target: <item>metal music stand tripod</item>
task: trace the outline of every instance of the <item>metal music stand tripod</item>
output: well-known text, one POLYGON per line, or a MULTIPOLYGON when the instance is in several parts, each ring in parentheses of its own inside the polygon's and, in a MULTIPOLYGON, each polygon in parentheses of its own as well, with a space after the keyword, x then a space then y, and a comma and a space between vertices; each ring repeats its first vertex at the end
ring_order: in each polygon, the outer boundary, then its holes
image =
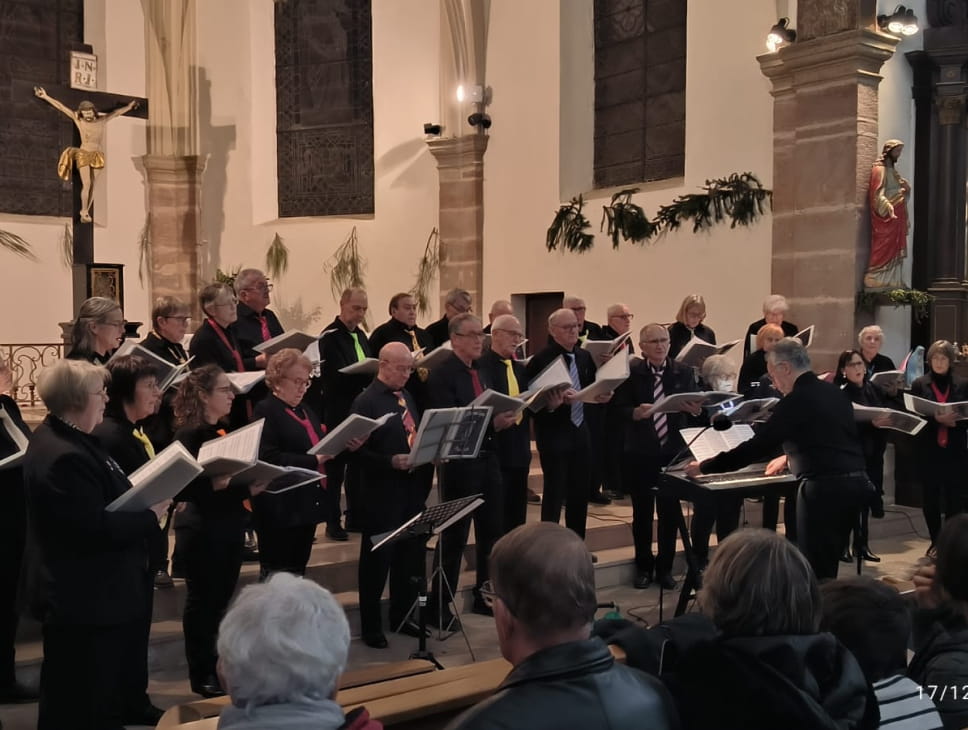
MULTIPOLYGON (((415 516, 393 531, 374 537, 373 551, 385 546, 408 540, 420 540, 424 548, 421 552, 418 573, 412 577, 418 588, 418 595, 397 628, 398 631, 416 612, 416 622, 419 627, 418 649, 410 655, 410 659, 423 659, 431 662, 439 669, 443 668, 426 645, 427 633, 426 613, 428 596, 427 595, 426 544, 432 535, 438 535, 453 524, 471 513, 484 502, 480 495, 474 495, 431 506, 415 516)), ((476 660, 472 649, 463 627, 459 624, 472 659, 476 660)), ((441 573, 451 601, 453 597, 446 579, 441 573)), ((443 602, 442 592, 438 594, 443 602)))

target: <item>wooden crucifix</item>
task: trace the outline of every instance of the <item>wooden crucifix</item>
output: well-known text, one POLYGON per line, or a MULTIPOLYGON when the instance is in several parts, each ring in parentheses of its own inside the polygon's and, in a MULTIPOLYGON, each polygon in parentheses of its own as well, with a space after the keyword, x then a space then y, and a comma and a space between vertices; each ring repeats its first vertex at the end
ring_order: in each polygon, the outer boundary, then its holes
POLYGON ((73 218, 74 305, 76 309, 86 297, 86 265, 95 262, 94 249, 93 203, 97 173, 106 166, 102 147, 104 127, 108 121, 122 115, 147 119, 148 113, 147 99, 57 85, 34 86, 34 94, 68 117, 74 125, 74 144, 63 151, 59 160, 57 172, 63 179, 72 181, 73 218), (98 108, 111 110, 103 113, 98 108))

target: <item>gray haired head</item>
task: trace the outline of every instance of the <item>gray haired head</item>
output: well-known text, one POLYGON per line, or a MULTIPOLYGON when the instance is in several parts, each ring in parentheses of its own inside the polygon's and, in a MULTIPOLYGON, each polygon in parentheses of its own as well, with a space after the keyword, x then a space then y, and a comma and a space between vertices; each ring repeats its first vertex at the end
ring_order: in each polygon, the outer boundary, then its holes
POLYGON ((811 370, 811 362, 807 350, 799 339, 794 337, 785 337, 775 344, 773 349, 767 356, 770 362, 774 364, 785 362, 789 363, 793 371, 800 372, 811 370))

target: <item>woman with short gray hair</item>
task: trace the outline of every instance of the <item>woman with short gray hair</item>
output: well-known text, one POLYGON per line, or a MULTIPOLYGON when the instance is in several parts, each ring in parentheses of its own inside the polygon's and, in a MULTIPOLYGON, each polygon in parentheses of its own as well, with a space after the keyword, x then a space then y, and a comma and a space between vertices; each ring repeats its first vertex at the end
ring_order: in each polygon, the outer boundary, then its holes
POLYGON ((124 339, 125 321, 121 307, 114 300, 103 297, 91 297, 83 302, 73 323, 71 334, 71 349, 67 355, 68 359, 85 360, 97 365, 105 365, 111 355, 124 339))
POLYGON ((335 699, 340 676, 345 669, 350 641, 350 630, 344 611, 331 593, 314 582, 286 573, 276 573, 263 583, 245 587, 221 622, 218 641, 218 669, 220 681, 231 697, 233 704, 222 711, 218 726, 222 730, 334 730, 341 728, 356 730, 377 730, 383 725, 370 719, 364 708, 359 708, 346 717, 335 699))
POLYGON ((79 360, 60 360, 40 374, 36 389, 50 412, 31 440, 23 464, 29 526, 35 553, 27 561, 29 603, 35 616, 43 622, 44 649, 38 722, 39 730, 81 729, 120 730, 124 724, 144 724, 143 708, 122 706, 139 674, 139 659, 144 662, 145 616, 151 604, 151 576, 148 570, 146 543, 158 533, 158 519, 165 514, 170 500, 139 511, 106 511, 106 507, 131 486, 123 471, 90 432, 101 422, 107 398, 108 373, 104 368, 79 360))

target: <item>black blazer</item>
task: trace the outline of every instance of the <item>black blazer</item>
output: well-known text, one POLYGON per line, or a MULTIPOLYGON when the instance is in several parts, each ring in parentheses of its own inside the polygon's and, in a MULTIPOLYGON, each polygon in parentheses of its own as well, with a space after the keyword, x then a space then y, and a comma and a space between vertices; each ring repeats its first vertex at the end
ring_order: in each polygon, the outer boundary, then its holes
MULTIPOLYGON (((0 469, 0 492, 3 506, 0 512, 0 528, 5 534, 5 545, 22 545, 26 531, 26 505, 24 485, 23 460, 16 466, 0 469)), ((0 394, 0 409, 7 413, 15 425, 29 440, 32 436, 32 432, 23 419, 16 403, 10 396, 0 394)), ((0 428, 0 460, 17 452, 17 446, 6 437, 5 429, 0 428)))
POLYGON ((93 430, 92 435, 97 438, 103 448, 123 470, 125 474, 129 475, 149 460, 147 452, 143 443, 133 435, 135 424, 131 423, 124 415, 115 412, 111 414, 105 414, 103 421, 93 430))
MULTIPOLYGON (((226 489, 214 491, 211 479, 203 473, 191 482, 176 495, 175 500, 194 503, 200 517, 207 520, 227 520, 237 522, 240 528, 246 512, 242 503, 249 495, 248 484, 232 482, 226 489)), ((180 441, 191 454, 197 457, 199 450, 204 443, 219 437, 219 426, 205 424, 197 427, 181 427, 175 434, 175 440, 180 441)))
POLYGON ((449 331, 449 320, 444 316, 438 320, 428 325, 425 329, 426 333, 430 337, 433 347, 437 347, 450 340, 449 331))
POLYGON ((758 349, 745 358, 740 369, 737 383, 738 391, 748 399, 752 397, 748 394, 757 387, 760 380, 767 375, 767 366, 766 357, 767 353, 763 349, 758 349))
MULTIPOLYGON (((378 327, 369 335, 369 344, 374 357, 378 356, 383 346, 391 342, 399 342, 404 344, 413 352, 413 339, 408 332, 408 328, 398 320, 392 318, 378 327)), ((425 369, 416 369, 407 381, 406 388, 416 401, 419 406, 424 407, 427 402, 426 383, 427 373, 425 369)), ((418 327, 414 327, 418 345, 426 352, 434 348, 434 340, 427 331, 418 327)))
MULTIPOLYGON (((238 363, 232 353, 233 350, 240 353, 239 345, 230 326, 226 331, 207 317, 192 338, 188 349, 193 359, 190 368, 196 369, 205 365, 214 364, 226 372, 239 372, 238 363), (227 347, 217 333, 215 327, 219 328, 226 337, 230 347, 227 347)), ((248 394, 235 396, 230 416, 231 424, 235 429, 249 423, 249 406, 254 400, 260 386, 258 385, 248 394)))
MULTIPOLYGON (((337 372, 342 368, 357 362, 358 358, 353 339, 347 326, 338 317, 322 331, 335 330, 319 338, 319 346, 320 356, 322 360, 321 369, 323 420, 328 428, 332 429, 346 418, 356 396, 366 388, 373 379, 371 375, 347 375, 337 372)), ((362 350, 367 357, 374 357, 368 339, 362 329, 357 328, 356 332, 362 350)), ((313 388, 319 388, 314 382, 313 388)), ((315 405, 311 400, 309 405, 315 405)))
MULTIPOLYGON (((633 420, 632 411, 642 403, 654 403, 654 378, 648 360, 634 363, 630 370, 630 377, 617 389, 612 402, 615 410, 625 426, 624 451, 648 458, 651 466, 657 468, 666 464, 679 453, 685 444, 679 429, 699 424, 698 420, 693 423, 688 414, 681 412, 667 413, 668 437, 665 447, 660 445, 652 416, 637 421, 633 420)), ((693 369, 667 358, 662 377, 663 390, 666 395, 697 391, 699 387, 693 369)))
MULTIPOLYGON (((527 468, 531 463, 530 410, 524 409, 522 422, 500 431, 495 432, 494 441, 501 466, 507 468, 527 468)), ((479 361, 479 367, 487 372, 487 378, 492 383, 491 388, 505 394, 509 393, 507 371, 505 361, 493 351, 487 350, 479 361)), ((528 388, 528 379, 526 367, 518 361, 512 361, 512 366, 520 392, 525 392, 528 388)))
MULTIPOLYGON (((265 418, 260 447, 260 459, 269 463, 285 466, 295 466, 308 469, 317 469, 317 457, 306 453, 311 447, 312 443, 306 430, 288 411, 292 410, 299 417, 308 419, 318 439, 325 435, 326 429, 312 410, 304 406, 294 410, 274 395, 270 395, 257 405, 254 412, 254 419, 265 418)), ((323 507, 323 488, 319 481, 278 494, 261 493, 250 500, 257 526, 277 528, 316 524, 326 519, 323 507)))
MULTIPOLYGON (((456 354, 452 353, 446 360, 430 372, 427 382, 428 408, 445 408, 466 407, 476 398, 469 370, 456 354)), ((477 371, 483 391, 493 387, 488 372, 480 368, 480 361, 475 361, 471 364, 477 371)), ((481 447, 482 452, 494 449, 493 439, 494 433, 492 423, 489 423, 481 447)))
MULTIPOLYGON (((965 457, 968 453, 968 421, 957 421, 956 427, 948 429, 948 440, 945 452, 952 456, 965 457)), ((917 436, 919 446, 929 451, 941 450, 937 443, 939 423, 932 418, 927 418, 927 424, 917 436)), ((931 386, 932 380, 931 374, 927 373, 913 382, 910 389, 911 395, 933 401, 938 401, 931 386)), ((955 402, 968 400, 968 382, 958 377, 952 377, 949 395, 946 402, 955 402)))
MULTIPOLYGON (((565 438, 574 427, 571 421, 570 405, 565 404, 553 411, 545 409, 534 414, 535 434, 536 445, 540 451, 553 452, 569 449, 571 440, 565 438)), ((568 352, 554 341, 535 355, 525 367, 529 383, 555 359, 568 352)), ((585 387, 594 382, 596 370, 593 358, 587 351, 576 345, 574 352, 581 387, 585 387)), ((587 427, 583 421, 582 427, 587 427)))
POLYGON ((694 336, 711 344, 716 344, 716 337, 714 331, 709 327, 701 323, 694 330, 690 331, 688 327, 677 321, 669 327, 670 344, 669 357, 674 360, 680 352, 691 339, 694 336))
MULTIPOLYGON (((237 306, 238 319, 230 327, 237 340, 246 370, 257 370, 255 359, 259 353, 254 350, 254 346, 263 342, 261 324, 257 314, 248 306, 240 302, 237 306)), ((275 313, 266 308, 262 313, 266 320, 271 338, 283 334, 284 330, 275 313)))
POLYGON ((50 415, 33 435, 24 462, 32 556, 28 566, 29 600, 37 618, 53 623, 110 626, 144 619, 150 588, 146 541, 156 536, 159 529, 156 515, 148 509, 135 512, 106 512, 105 507, 131 486, 120 467, 106 453, 95 438, 50 415))

